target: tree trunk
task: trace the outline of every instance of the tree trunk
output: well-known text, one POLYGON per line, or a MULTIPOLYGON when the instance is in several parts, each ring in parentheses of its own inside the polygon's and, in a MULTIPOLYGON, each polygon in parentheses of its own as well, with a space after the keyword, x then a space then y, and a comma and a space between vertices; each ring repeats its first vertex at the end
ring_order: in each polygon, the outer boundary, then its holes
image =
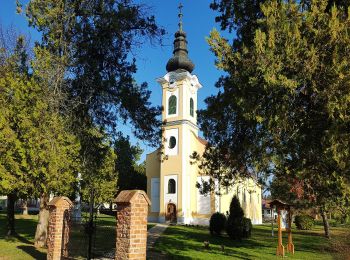
POLYGON ((24 200, 23 201, 23 213, 21 214, 25 215, 28 215, 28 203, 26 199, 24 200))
POLYGON ((49 201, 49 199, 48 195, 44 194, 40 196, 40 204, 39 219, 35 235, 34 242, 35 247, 39 247, 41 248, 46 247, 47 243, 48 222, 49 220, 49 212, 47 208, 47 205, 49 201))
POLYGON ((16 196, 13 192, 12 194, 7 195, 7 232, 7 236, 12 236, 16 235, 15 228, 15 206, 16 196))
POLYGON ((329 224, 327 216, 327 214, 324 209, 321 209, 321 214, 323 222, 324 227, 325 235, 326 238, 330 238, 329 224))

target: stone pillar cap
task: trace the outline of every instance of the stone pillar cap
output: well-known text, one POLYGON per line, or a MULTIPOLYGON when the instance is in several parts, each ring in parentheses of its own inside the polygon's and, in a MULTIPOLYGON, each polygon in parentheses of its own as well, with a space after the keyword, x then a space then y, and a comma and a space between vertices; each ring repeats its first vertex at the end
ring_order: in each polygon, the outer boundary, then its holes
POLYGON ((66 201, 70 206, 74 204, 72 202, 68 197, 62 196, 60 197, 54 197, 48 204, 48 206, 56 206, 56 207, 66 201))
POLYGON ((115 201, 117 203, 130 203, 136 198, 138 194, 141 194, 145 199, 149 206, 150 204, 151 206, 151 202, 149 199, 147 195, 144 191, 140 190, 125 190, 120 192, 115 201))

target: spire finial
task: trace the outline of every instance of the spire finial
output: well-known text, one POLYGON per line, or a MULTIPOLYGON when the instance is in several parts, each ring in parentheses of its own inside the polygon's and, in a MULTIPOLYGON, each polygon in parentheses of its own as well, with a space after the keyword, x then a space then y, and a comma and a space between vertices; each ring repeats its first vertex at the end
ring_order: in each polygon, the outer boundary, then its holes
POLYGON ((183 26, 182 22, 183 15, 182 10, 183 6, 181 2, 180 3, 178 7, 179 11, 178 18, 179 16, 179 29, 175 34, 174 46, 173 57, 169 59, 168 64, 167 62, 166 68, 168 72, 179 70, 179 69, 189 71, 187 72, 192 73, 194 66, 193 62, 188 58, 187 42, 186 38, 186 34, 183 30, 183 26))
POLYGON ((183 26, 182 19, 183 15, 182 10, 183 6, 181 2, 180 3, 178 7, 179 11, 178 18, 179 16, 179 25, 178 23, 179 27, 179 31, 182 31, 183 30, 183 26))

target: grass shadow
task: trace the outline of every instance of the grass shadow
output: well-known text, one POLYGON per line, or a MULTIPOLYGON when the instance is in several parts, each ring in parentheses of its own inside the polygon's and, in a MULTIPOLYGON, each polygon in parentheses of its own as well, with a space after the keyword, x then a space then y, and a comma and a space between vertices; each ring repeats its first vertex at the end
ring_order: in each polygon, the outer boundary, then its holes
POLYGON ((207 258, 214 259, 218 256, 222 256, 233 257, 237 259, 252 259, 253 256, 241 250, 236 250, 239 248, 247 248, 247 249, 264 246, 257 241, 249 239, 238 241, 234 241, 230 239, 225 235, 221 236, 209 236, 207 228, 197 227, 183 227, 179 226, 179 227, 168 228, 164 233, 164 235, 156 242, 155 247, 158 252, 166 253, 169 257, 169 259, 194 259, 191 257, 183 255, 186 252, 200 252, 207 255, 207 258), (210 249, 204 249, 204 241, 209 241, 210 245, 210 249), (172 245, 172 250, 169 250, 161 244, 172 245), (224 251, 220 250, 222 245, 225 247, 224 251), (191 244, 187 242, 191 240, 191 244))
MULTIPOLYGON (((232 258, 237 259, 276 259, 277 232, 275 228, 275 235, 271 237, 271 229, 269 225, 262 225, 254 226, 251 238, 238 241, 231 240, 226 234, 219 236, 210 236, 208 228, 197 226, 171 226, 165 231, 155 244, 155 250, 167 255, 171 259, 228 259, 232 258), (204 241, 209 241, 210 245, 210 250, 204 249, 204 241), (223 245, 225 250, 220 249, 223 245)), ((324 237, 322 227, 318 226, 311 231, 300 231, 293 228, 292 232, 293 240, 296 250, 296 254, 292 255, 286 252, 286 256, 295 259, 330 259, 336 253, 344 250, 349 247, 346 243, 341 246, 333 246, 340 243, 336 241, 332 244, 324 237), (335 252, 329 253, 332 249, 335 252)), ((342 228, 333 235, 346 242, 346 229, 342 228), (340 238, 339 234, 345 234, 340 238)), ((287 232, 283 232, 283 244, 287 244, 287 232)))
MULTIPOLYGON (((26 216, 16 215, 15 226, 15 230, 18 235, 13 237, 15 238, 26 244, 31 243, 30 241, 34 239, 35 229, 36 231, 37 221, 36 216, 26 216)), ((7 239, 6 236, 6 222, 7 222, 5 214, 0 214, 0 239, 7 239)))
POLYGON ((47 254, 42 252, 38 250, 33 246, 28 246, 20 245, 22 246, 17 246, 17 248, 23 251, 32 257, 37 260, 45 260, 47 256, 47 254))

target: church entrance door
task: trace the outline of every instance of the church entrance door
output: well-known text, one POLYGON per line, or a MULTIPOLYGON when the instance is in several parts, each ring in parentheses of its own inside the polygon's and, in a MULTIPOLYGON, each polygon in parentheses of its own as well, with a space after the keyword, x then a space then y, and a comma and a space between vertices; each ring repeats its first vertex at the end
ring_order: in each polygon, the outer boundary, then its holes
POLYGON ((168 221, 172 223, 176 223, 177 222, 176 205, 173 203, 169 203, 167 206, 166 217, 166 221, 168 221))

